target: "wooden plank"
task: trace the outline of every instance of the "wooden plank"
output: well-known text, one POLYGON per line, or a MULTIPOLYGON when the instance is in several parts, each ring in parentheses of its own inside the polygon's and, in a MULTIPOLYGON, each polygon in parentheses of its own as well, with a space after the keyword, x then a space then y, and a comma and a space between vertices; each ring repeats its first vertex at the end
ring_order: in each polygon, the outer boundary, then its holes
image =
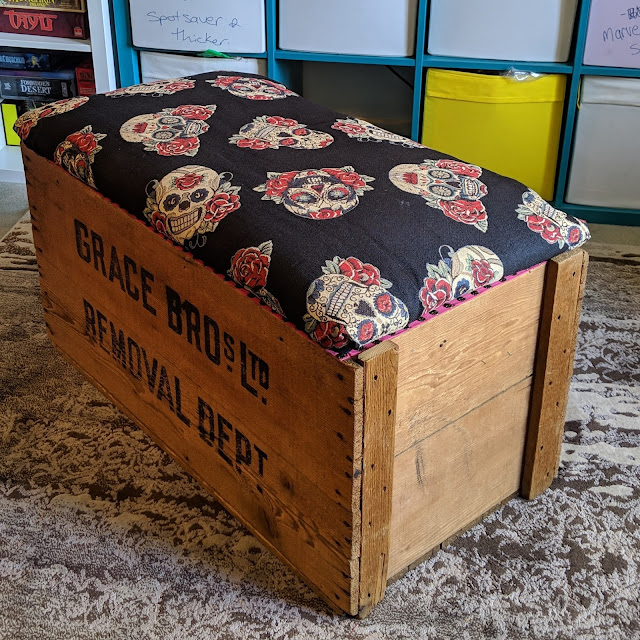
POLYGON ((397 379, 397 348, 390 340, 364 352, 358 359, 364 364, 364 403, 362 495, 362 532, 360 562, 360 580, 359 617, 365 617, 384 596, 387 582, 392 495, 397 379))
POLYGON ((558 471, 570 383, 572 375, 580 312, 584 294, 588 257, 585 251, 579 250, 565 253, 550 261, 547 268, 543 306, 540 326, 528 437, 526 447, 521 492, 526 499, 533 499, 549 487, 558 471))
POLYGON ((527 378, 455 421, 395 457, 394 466, 394 485, 388 574, 392 576, 401 572, 427 553, 519 489, 532 378, 527 378))
POLYGON ((353 479, 361 472, 363 368, 331 357, 290 326, 111 203, 52 164, 25 149, 24 153, 31 206, 38 221, 34 230, 48 330, 53 342, 90 378, 258 536, 332 603, 345 611, 357 613, 360 540, 360 482, 353 479))
POLYGON ((545 267, 539 267, 483 293, 477 298, 430 320, 392 339, 399 347, 398 402, 396 437, 396 455, 406 450, 429 435, 532 374, 534 362, 545 267))

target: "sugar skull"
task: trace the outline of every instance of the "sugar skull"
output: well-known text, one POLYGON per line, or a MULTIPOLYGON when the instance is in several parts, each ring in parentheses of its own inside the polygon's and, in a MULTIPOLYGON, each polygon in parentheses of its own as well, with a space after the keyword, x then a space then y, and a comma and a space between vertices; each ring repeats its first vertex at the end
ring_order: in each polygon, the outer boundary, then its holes
POLYGON ((320 323, 334 322, 344 326, 348 335, 357 345, 361 346, 401 329, 407 325, 409 318, 408 310, 405 304, 386 290, 383 286, 374 284, 368 285, 357 282, 343 274, 325 274, 312 282, 307 293, 307 310, 309 315, 320 323))
POLYGON ((347 118, 345 119, 337 119, 332 128, 346 133, 350 138, 354 138, 361 142, 369 141, 374 142, 388 142, 392 144, 397 144, 409 148, 425 148, 424 145, 407 138, 383 129, 367 121, 357 118, 347 118))
POLYGON ((41 118, 51 117, 71 111, 85 104, 90 99, 87 97, 75 97, 54 102, 31 110, 21 115, 14 123, 14 130, 21 140, 25 140, 29 134, 31 130, 38 122, 41 118))
POLYGON ((353 167, 346 166, 339 169, 328 168, 280 173, 268 172, 268 182, 253 189, 257 191, 264 191, 263 200, 272 200, 278 204, 283 204, 288 211, 300 217, 311 219, 329 219, 339 217, 352 210, 359 204, 359 196, 366 191, 374 188, 367 184, 375 179, 356 173, 353 167))
POLYGON ((258 116, 252 122, 242 126, 238 134, 233 135, 228 141, 240 147, 255 149, 277 149, 284 147, 295 149, 316 149, 323 148, 331 144, 334 140, 332 136, 326 133, 309 129, 306 125, 300 123, 296 120, 279 116, 258 116))
POLYGON ((486 209, 480 201, 488 192, 486 185, 479 180, 483 170, 476 166, 449 159, 434 160, 426 159, 422 164, 403 164, 393 167, 389 174, 390 181, 401 190, 422 196, 428 206, 439 209, 448 217, 458 222, 473 225, 481 231, 486 232, 488 225, 486 209))
POLYGON ((144 213, 154 228, 178 244, 193 247, 197 245, 202 246, 206 239, 202 234, 214 231, 222 219, 240 207, 239 188, 231 185, 232 173, 219 173, 207 167, 195 165, 188 165, 171 172, 158 181, 152 181, 147 188, 147 203, 144 213))
POLYGON ((119 88, 105 93, 104 95, 111 97, 118 97, 140 95, 149 95, 153 97, 159 97, 165 95, 172 95, 180 91, 191 89, 195 88, 195 81, 184 78, 173 78, 175 79, 157 80, 146 83, 119 88))
POLYGON ((504 268, 501 260, 495 253, 484 247, 477 245, 465 246, 454 252, 450 246, 440 246, 440 254, 441 258, 437 265, 433 264, 427 264, 427 276, 419 293, 424 310, 423 315, 434 311, 437 307, 477 289, 482 286, 488 285, 501 279, 504 274, 504 268))
POLYGON ((183 105, 176 108, 165 108, 161 112, 153 114, 141 114, 125 122, 120 129, 120 135, 126 142, 143 143, 145 151, 156 151, 159 155, 168 156, 184 155, 195 156, 198 151, 200 145, 198 136, 209 130, 209 126, 205 121, 211 117, 216 109, 216 105, 183 105))
POLYGON ((63 142, 58 145, 54 154, 54 162, 72 175, 85 183, 92 188, 96 189, 92 166, 95 156, 103 148, 99 143, 107 134, 94 133, 90 124, 79 131, 68 136, 63 142))
POLYGON ((523 204, 517 207, 518 219, 525 221, 529 229, 537 233, 549 244, 557 243, 561 249, 567 244, 569 248, 577 248, 586 242, 590 237, 589 229, 583 221, 554 208, 533 191, 529 190, 522 195, 523 204))
POLYGON ((286 98, 291 96, 295 97, 299 96, 284 85, 265 78, 234 76, 219 76, 214 80, 207 80, 207 82, 213 86, 227 91, 235 96, 252 100, 265 100, 267 101, 286 98))

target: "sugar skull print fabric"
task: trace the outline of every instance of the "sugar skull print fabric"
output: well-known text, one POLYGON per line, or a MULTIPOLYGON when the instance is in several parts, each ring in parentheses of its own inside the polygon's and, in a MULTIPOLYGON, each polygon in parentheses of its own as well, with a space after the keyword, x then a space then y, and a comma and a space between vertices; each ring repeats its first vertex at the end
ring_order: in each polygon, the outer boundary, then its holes
POLYGON ((132 86, 120 88, 105 93, 104 95, 114 98, 129 96, 138 96, 142 95, 146 96, 159 97, 176 94, 175 93, 195 88, 195 82, 190 79, 180 78, 173 78, 175 79, 160 80, 132 86))
POLYGON ((418 293, 423 309, 423 317, 432 312, 442 305, 479 288, 500 280, 504 274, 504 268, 501 260, 494 252, 482 246, 475 245, 463 247, 455 251, 449 246, 440 247, 440 259, 437 264, 426 264, 427 274, 423 282, 423 286, 418 293))
POLYGON ((387 131, 368 122, 357 118, 340 118, 332 125, 332 129, 340 131, 361 142, 387 142, 393 144, 397 144, 407 148, 425 148, 424 145, 407 138, 391 132, 387 131))
MULTIPOLYGON (((21 115, 15 126, 27 148, 61 166, 60 180, 78 179, 141 221, 170 250, 184 250, 258 305, 281 316, 317 346, 341 358, 428 319, 483 288, 580 245, 590 236, 585 223, 552 207, 523 184, 433 150, 363 120, 313 104, 279 82, 253 74, 224 71, 141 84, 94 96, 60 101, 21 115)), ((114 225, 122 213, 113 208, 114 225)))
POLYGON ((359 197, 374 188, 368 184, 375 178, 357 173, 353 167, 345 166, 341 168, 310 169, 301 171, 291 171, 283 173, 269 172, 267 182, 254 188, 255 191, 264 192, 263 200, 271 200, 278 204, 282 204, 290 212, 297 216, 315 220, 326 220, 340 217, 356 208, 359 203, 359 197))
POLYGON ((219 173, 204 166, 187 165, 168 174, 158 181, 151 182, 147 187, 147 202, 144 214, 155 230, 163 234, 177 244, 193 247, 204 246, 207 237, 203 234, 214 232, 221 221, 240 207, 240 187, 231 185, 233 175, 227 172, 219 173))
POLYGON ((236 283, 257 297, 279 315, 285 315, 278 301, 266 288, 269 269, 273 247, 273 243, 269 240, 255 246, 240 249, 233 255, 227 275, 236 283))
POLYGON ((155 152, 160 155, 169 156, 187 155, 192 157, 196 155, 200 146, 199 136, 209 130, 209 125, 206 121, 213 115, 216 109, 216 105, 182 105, 176 108, 167 108, 158 113, 138 115, 124 123, 120 130, 121 137, 128 142, 143 144, 145 150, 155 152))
POLYGON ((289 97, 295 97, 298 95, 281 84, 270 80, 252 77, 234 76, 221 76, 209 82, 212 86, 225 90, 234 96, 250 100, 263 101, 268 101, 282 99, 289 97))
POLYGON ((89 97, 77 97, 62 100, 45 105, 26 112, 19 117, 14 124, 14 129, 21 140, 25 141, 32 128, 36 126, 39 120, 62 114, 78 108, 88 102, 89 97))
POLYGON ((554 208, 533 191, 529 189, 522 197, 522 204, 517 207, 518 219, 526 222, 528 228, 538 234, 549 244, 557 243, 561 249, 567 246, 573 249, 581 246, 591 237, 587 226, 583 221, 569 216, 565 213, 554 208))
POLYGON ((472 225, 481 231, 486 232, 488 225, 488 214, 481 199, 488 194, 487 186, 479 179, 483 170, 474 165, 446 159, 433 160, 427 159, 419 164, 403 164, 393 167, 389 174, 390 181, 401 190, 422 196, 428 206, 439 209, 448 217, 457 222, 472 225))
POLYGON ((350 340, 360 347, 403 328, 409 323, 409 312, 403 301, 388 292, 393 283, 381 278, 379 270, 374 266, 353 257, 345 258, 335 257, 322 268, 323 274, 311 283, 306 295, 307 314, 305 318, 305 329, 313 339, 321 343, 327 348, 341 348, 350 340))
POLYGON ((243 126, 238 133, 233 135, 228 141, 240 147, 257 150, 286 148, 291 149, 323 149, 332 143, 334 139, 330 134, 309 129, 306 125, 299 123, 297 120, 280 116, 259 116, 250 123, 243 126))
POLYGON ((54 156, 54 162, 75 177, 94 189, 97 189, 93 174, 92 167, 96 154, 101 151, 102 147, 99 143, 107 134, 94 133, 89 125, 70 135, 57 146, 54 156))

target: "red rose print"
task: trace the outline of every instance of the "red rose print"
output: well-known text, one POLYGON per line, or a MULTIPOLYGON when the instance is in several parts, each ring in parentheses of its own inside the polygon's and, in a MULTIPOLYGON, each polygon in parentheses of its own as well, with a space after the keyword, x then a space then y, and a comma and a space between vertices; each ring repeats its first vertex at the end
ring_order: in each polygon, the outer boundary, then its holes
POLYGON ((152 224, 155 229, 160 232, 165 234, 166 228, 166 216, 157 211, 152 213, 152 224))
POLYGON ((270 142, 262 140, 256 139, 248 139, 244 138, 237 141, 237 146, 244 148, 259 149, 257 150, 271 148, 274 146, 270 142))
POLYGON ((179 116, 193 120, 206 120, 212 116, 214 112, 202 106, 196 105, 182 105, 172 111, 172 115, 179 116))
POLYGON ((32 121, 26 121, 15 130, 20 139, 24 141, 29 134, 33 126, 34 122, 32 121))
POLYGON ((362 263, 359 259, 352 257, 340 261, 339 268, 342 274, 354 281, 368 286, 375 285, 380 285, 380 271, 374 266, 367 263, 362 263))
POLYGON ((375 304, 377 309, 382 313, 388 314, 392 311, 394 307, 390 294, 386 293, 379 296, 376 300, 375 304))
POLYGON ((582 238, 582 233, 578 226, 574 226, 570 228, 567 239, 567 242, 572 245, 577 244, 582 238))
POLYGON ((314 212, 309 212, 309 219, 315 219, 319 220, 330 219, 340 217, 343 215, 343 210, 339 208, 334 210, 332 209, 324 208, 314 212))
POLYGON ((266 122, 273 125, 292 127, 298 125, 298 121, 289 118, 285 118, 280 116, 271 116, 266 118, 266 122))
POLYGON ((193 188, 200 184, 203 180, 203 176, 193 173, 188 173, 176 179, 176 187, 180 190, 188 190, 193 188))
POLYGON ((528 228, 539 234, 550 244, 557 242, 562 239, 562 235, 557 225, 556 225, 546 218, 542 216, 535 215, 531 215, 526 218, 528 228))
POLYGON ((426 312, 431 311, 451 299, 452 295, 450 283, 446 279, 424 278, 424 285, 419 294, 420 299, 426 312))
POLYGON ((481 202, 464 200, 449 201, 439 200, 439 206, 446 216, 458 222, 469 224, 475 224, 486 219, 487 215, 484 206, 481 202))
POLYGON ((325 140, 321 141, 319 146, 322 148, 326 147, 327 146, 332 143, 332 139, 330 138, 326 138, 325 140))
POLYGON ((238 209, 240 206, 239 196, 235 194, 219 193, 207 202, 205 207, 207 212, 205 215, 205 219, 215 222, 219 222, 230 213, 238 209))
MULTIPOLYGON (((163 93, 173 93, 184 90, 191 89, 195 87, 195 83, 190 81, 178 81, 162 86, 161 91, 163 93)), ((150 83, 150 86, 153 86, 153 83, 150 83)))
POLYGON ((375 334, 375 324, 371 321, 366 321, 359 327, 358 334, 358 340, 360 344, 364 344, 372 339, 375 334))
POLYGON ((347 123, 337 122, 331 126, 333 129, 340 130, 348 134, 353 135, 364 134, 368 130, 363 126, 356 123, 347 123))
POLYGON ((482 173, 481 169, 476 167, 459 161, 453 160, 442 159, 436 162, 436 166, 438 167, 447 169, 457 174, 475 178, 479 178, 482 173))
POLYGON ((476 287, 489 283, 494 278, 494 272, 487 260, 472 260, 472 268, 474 280, 476 287))
POLYGON ((279 141, 280 146, 290 146, 295 145, 296 141, 294 138, 284 138, 279 141))
POLYGON ((51 107, 47 107, 38 113, 38 118, 44 118, 49 116, 54 113, 54 109, 51 107))
POLYGON ((232 259, 232 276, 235 281, 250 288, 255 289, 261 288, 266 286, 269 265, 270 259, 268 255, 262 253, 255 247, 248 247, 250 248, 241 249, 235 253, 232 259))
POLYGON ((326 322, 319 322, 310 336, 325 349, 335 348, 338 349, 343 347, 350 341, 344 325, 331 321, 326 322))
POLYGON ((281 174, 278 178, 273 178, 267 181, 266 186, 266 194, 271 196, 280 195, 288 188, 291 181, 297 173, 296 171, 292 171, 281 174))
POLYGON ((336 169, 326 168, 321 170, 337 178, 342 182, 355 188, 361 187, 365 187, 365 182, 361 179, 360 175, 354 172, 350 172, 340 169, 336 169))
POLYGON ((220 77, 216 78, 215 83, 214 81, 215 86, 222 87, 226 87, 232 84, 239 79, 239 76, 227 76, 225 77, 220 77))
POLYGON ((78 132, 68 136, 67 140, 76 146, 81 151, 88 154, 95 149, 98 145, 97 141, 92 133, 84 133, 78 132))
POLYGON ((176 138, 172 141, 159 143, 156 145, 156 149, 159 155, 170 156, 184 155, 193 150, 197 150, 199 147, 199 141, 198 137, 192 137, 188 138, 176 138))

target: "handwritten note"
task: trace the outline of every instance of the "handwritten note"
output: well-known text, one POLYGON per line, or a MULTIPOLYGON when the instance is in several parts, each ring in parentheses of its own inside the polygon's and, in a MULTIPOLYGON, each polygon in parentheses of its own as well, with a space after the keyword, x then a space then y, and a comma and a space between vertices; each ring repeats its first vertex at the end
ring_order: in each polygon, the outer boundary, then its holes
POLYGON ((213 0, 130 0, 131 23, 134 45, 139 47, 165 50, 202 51, 209 49, 230 53, 260 53, 266 51, 265 22, 265 11, 264 0, 235 0, 231 1, 213 0))
POLYGON ((640 68, 640 0, 592 0, 584 59, 584 64, 604 66, 640 68))

